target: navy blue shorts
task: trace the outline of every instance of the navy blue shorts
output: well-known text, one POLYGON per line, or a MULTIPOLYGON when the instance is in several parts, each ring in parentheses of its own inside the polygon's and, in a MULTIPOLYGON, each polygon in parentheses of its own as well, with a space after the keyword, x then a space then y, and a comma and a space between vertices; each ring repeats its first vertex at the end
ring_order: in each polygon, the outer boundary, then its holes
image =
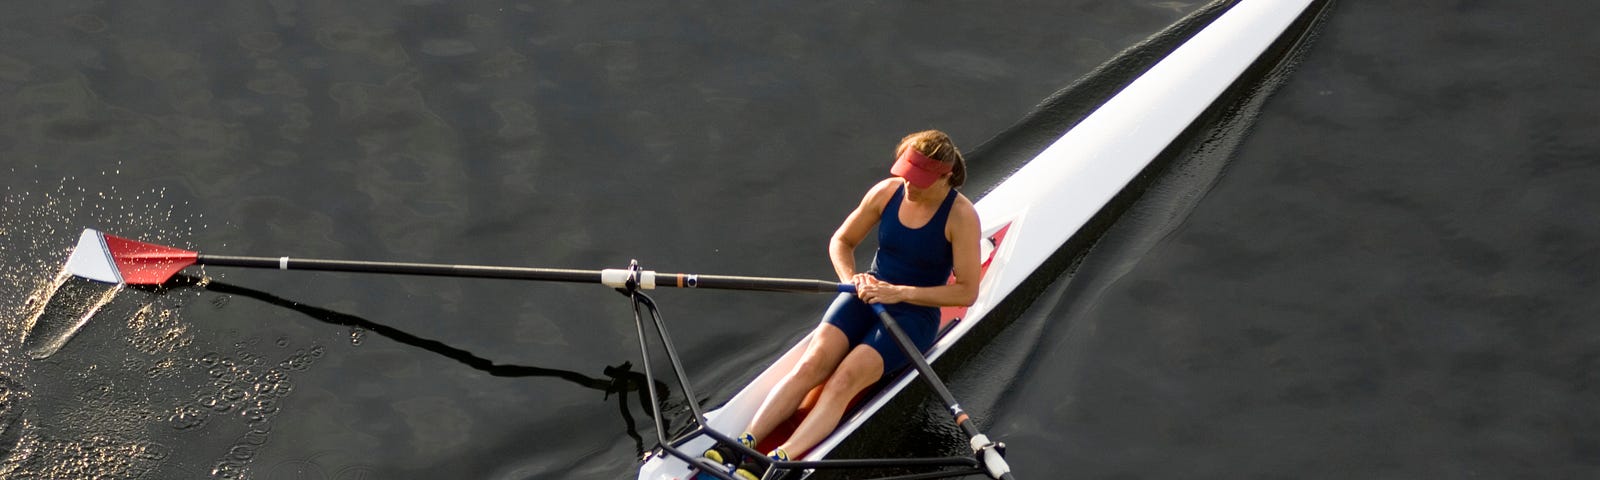
MULTIPOLYGON (((849 340, 851 349, 860 344, 865 344, 876 350, 883 360, 884 366, 883 374, 886 376, 909 364, 909 360, 905 355, 869 305, 849 293, 841 293, 826 312, 823 321, 840 328, 849 340)), ((934 343, 940 320, 940 308, 899 303, 883 305, 907 334, 919 351, 926 352, 934 343)))

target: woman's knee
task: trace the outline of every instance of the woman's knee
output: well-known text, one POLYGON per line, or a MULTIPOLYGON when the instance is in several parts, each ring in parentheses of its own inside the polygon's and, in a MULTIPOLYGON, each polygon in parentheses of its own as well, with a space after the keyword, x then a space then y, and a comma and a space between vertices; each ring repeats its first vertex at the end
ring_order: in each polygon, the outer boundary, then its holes
POLYGON ((879 379, 882 373, 882 361, 875 351, 868 348, 850 354, 833 373, 828 379, 824 391, 832 391, 853 395, 879 379))
POLYGON ((826 362, 822 359, 809 357, 800 360, 796 365, 791 374, 794 379, 809 386, 819 385, 833 373, 833 366, 832 362, 826 362))
POLYGON ((837 327, 824 324, 815 331, 807 351, 799 360, 792 371, 792 376, 812 386, 820 384, 831 375, 850 350, 849 341, 837 327))

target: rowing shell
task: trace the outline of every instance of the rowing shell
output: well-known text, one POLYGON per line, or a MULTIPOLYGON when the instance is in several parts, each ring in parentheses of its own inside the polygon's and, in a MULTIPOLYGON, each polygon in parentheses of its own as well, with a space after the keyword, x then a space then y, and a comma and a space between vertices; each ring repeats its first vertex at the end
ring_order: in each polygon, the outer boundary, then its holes
MULTIPOLYGON (((1098 212, 1229 87, 1309 6, 1313 0, 1241 0, 1097 109, 975 204, 982 224, 985 269, 977 299, 960 320, 949 325, 925 357, 933 362, 965 335, 1098 212)), ((810 337, 799 342, 717 410, 706 412, 708 426, 731 436, 741 433, 771 389, 794 367, 810 337)), ((917 372, 907 369, 860 403, 830 436, 798 460, 821 460, 914 380, 917 372)), ((669 455, 654 455, 640 467, 640 480, 686 479, 695 474, 692 466, 669 455)), ((710 448, 714 440, 704 436, 683 442, 682 451, 697 452, 710 448)), ((769 435, 762 447, 782 442, 778 435, 769 435)), ((946 310, 947 323, 960 311, 946 310)))

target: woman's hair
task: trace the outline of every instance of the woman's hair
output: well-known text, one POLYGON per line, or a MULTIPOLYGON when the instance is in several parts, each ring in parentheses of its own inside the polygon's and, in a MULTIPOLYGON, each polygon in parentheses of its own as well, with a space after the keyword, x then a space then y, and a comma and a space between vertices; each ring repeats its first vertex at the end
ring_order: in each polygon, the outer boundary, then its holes
POLYGON ((895 151, 895 156, 899 157, 908 148, 915 148, 924 155, 932 159, 949 164, 953 164, 949 181, 950 186, 954 188, 962 186, 966 178, 966 167, 964 159, 959 150, 947 134, 938 130, 925 130, 905 136, 900 142, 895 151))

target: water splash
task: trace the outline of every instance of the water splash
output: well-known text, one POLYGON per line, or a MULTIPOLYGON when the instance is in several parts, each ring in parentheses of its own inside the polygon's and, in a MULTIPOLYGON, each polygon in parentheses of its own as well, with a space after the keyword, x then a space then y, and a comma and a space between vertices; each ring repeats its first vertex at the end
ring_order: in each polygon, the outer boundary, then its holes
POLYGON ((18 454, 0 464, 0 477, 9 478, 67 479, 73 478, 120 479, 146 479, 171 453, 163 446, 147 441, 129 441, 112 436, 95 436, 83 439, 65 440, 27 434, 17 448, 18 454))
MULTIPOLYGON (((36 281, 28 294, 23 298, 21 303, 13 312, 9 312, 9 317, 22 319, 18 322, 2 322, 0 326, 5 328, 4 338, 16 338, 15 342, 4 342, 0 347, 9 347, 13 345, 20 345, 27 341, 29 334, 61 285, 65 284, 70 275, 64 265, 51 281, 40 282, 36 281)), ((7 280, 15 281, 18 286, 29 284, 19 275, 7 275, 7 280)))
POLYGON ((183 299, 169 295, 152 295, 72 277, 64 267, 75 234, 87 225, 153 241, 180 245, 200 227, 199 216, 179 215, 179 207, 166 200, 165 189, 126 193, 113 186, 88 188, 81 185, 120 182, 114 166, 98 178, 12 184, 0 194, 0 280, 11 287, 0 292, 0 478, 103 478, 107 479, 198 478, 208 475, 185 446, 181 459, 169 445, 208 445, 236 460, 264 437, 253 436, 228 444, 227 433, 162 431, 169 412, 207 393, 220 392, 219 400, 238 403, 228 416, 236 421, 211 423, 228 431, 242 427, 260 433, 278 409, 276 399, 292 390, 281 382, 262 388, 249 383, 229 389, 195 391, 197 376, 206 375, 195 368, 196 338, 177 312, 183 299), (57 353, 46 363, 34 360, 57 353), (67 342, 79 331, 78 343, 67 342))
POLYGON ((22 421, 22 409, 20 405, 26 395, 26 391, 14 381, 0 372, 0 458, 8 458, 19 444, 26 423, 22 421))
MULTIPOLYGON (((175 407, 166 421, 173 430, 183 431, 200 430, 214 418, 238 417, 245 421, 245 430, 234 439, 220 459, 216 460, 209 475, 215 478, 249 478, 251 462, 271 437, 273 419, 281 412, 280 401, 294 390, 291 373, 307 370, 325 354, 322 345, 313 345, 308 349, 298 349, 276 363, 268 363, 260 356, 250 352, 251 342, 240 342, 234 355, 226 356, 218 352, 207 353, 199 358, 197 366, 203 368, 211 379, 210 387, 190 402, 175 407)), ((279 338, 278 348, 286 348, 289 342, 279 338)))
POLYGON ((34 317, 25 321, 29 327, 23 341, 23 350, 29 358, 37 360, 51 356, 61 349, 78 331, 122 290, 122 285, 109 285, 79 278, 68 275, 58 283, 49 299, 34 317))
MULTIPOLYGON (((182 245, 180 239, 192 236, 196 227, 204 228, 199 215, 177 215, 178 206, 168 201, 165 188, 122 194, 115 185, 92 188, 83 185, 117 179, 97 178, 86 181, 66 176, 54 184, 34 180, 31 185, 5 187, 0 205, 0 280, 17 288, 0 293, 0 352, 8 359, 30 338, 39 343, 27 345, 35 353, 49 349, 51 342, 41 340, 35 334, 41 319, 65 322, 46 326, 70 327, 72 322, 50 314, 45 310, 67 307, 51 301, 64 290, 77 300, 86 302, 82 313, 94 313, 89 301, 101 298, 96 289, 72 285, 63 266, 74 245, 70 239, 88 225, 149 240, 182 245)), ((121 167, 119 162, 101 173, 101 177, 114 177, 121 167)), ((12 169, 12 173, 26 179, 30 174, 12 169)), ((74 321, 86 318, 78 315, 74 321)))
POLYGON ((193 343, 193 335, 189 331, 189 325, 178 321, 175 308, 160 308, 153 302, 146 304, 128 320, 128 328, 131 333, 125 337, 130 346, 148 355, 172 354, 193 343))

